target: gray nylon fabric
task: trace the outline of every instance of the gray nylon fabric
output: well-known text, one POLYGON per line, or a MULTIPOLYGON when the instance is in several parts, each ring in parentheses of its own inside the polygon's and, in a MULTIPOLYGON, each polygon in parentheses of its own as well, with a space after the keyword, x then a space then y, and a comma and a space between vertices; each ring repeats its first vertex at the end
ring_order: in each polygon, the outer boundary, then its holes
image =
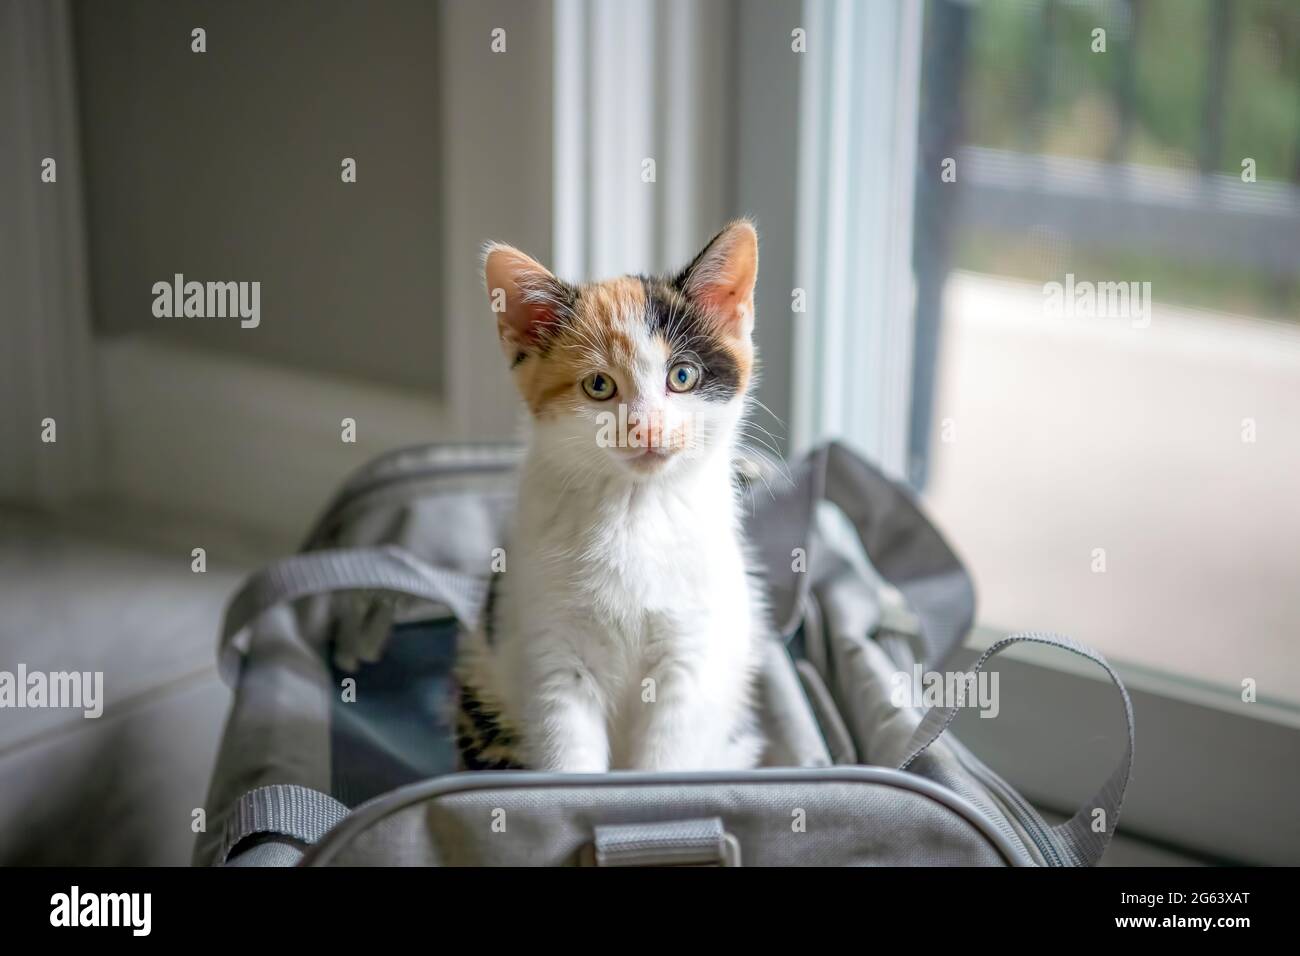
POLYGON ((394 544, 371 548, 335 549, 310 552, 285 559, 251 576, 229 602, 223 623, 219 653, 227 671, 231 669, 230 652, 234 639, 250 622, 267 609, 299 598, 346 590, 363 590, 391 593, 444 605, 468 628, 474 628, 486 594, 486 579, 428 564, 394 544))
POLYGON ((767 643, 759 677, 757 700, 761 730, 766 741, 766 751, 762 760, 766 765, 824 767, 834 762, 811 702, 803 692, 795 665, 785 647, 775 640, 767 643))
POLYGON ((802 684, 824 733, 832 764, 840 765, 852 765, 859 763, 856 746, 842 716, 816 667, 806 660, 801 660, 796 666, 802 684))
POLYGON ((421 800, 368 822, 355 833, 335 832, 307 855, 304 865, 484 866, 576 866, 598 827, 613 824, 639 824, 718 817, 739 842, 742 865, 851 866, 942 865, 1001 866, 1024 861, 1007 858, 971 819, 922 793, 884 784, 815 780, 816 771, 807 771, 808 777, 797 782, 670 783, 629 786, 591 784, 479 787, 421 800))
MULTIPOLYGON (((412 487, 413 479, 426 479, 430 487, 417 492, 419 496, 435 488, 441 493, 461 491, 480 501, 492 497, 509 496, 513 489, 513 473, 522 456, 522 446, 515 444, 481 443, 422 445, 394 450, 375 458, 347 478, 306 537, 300 550, 307 551, 324 547, 351 546, 389 540, 411 547, 414 542, 380 537, 374 529, 366 527, 366 516, 382 513, 387 490, 412 487)), ((436 561, 429 555, 421 555, 437 564, 458 566, 454 560, 436 561)), ((409 499, 411 495, 399 494, 398 502, 409 499)))
POLYGON ((223 735, 205 806, 208 810, 208 829, 197 837, 193 861, 201 866, 219 862, 224 858, 221 842, 228 822, 243 795, 263 786, 289 784, 327 793, 331 785, 330 711, 333 688, 327 664, 303 629, 301 617, 285 604, 265 612, 251 629, 249 647, 234 689, 234 699, 223 735))
MULTIPOLYGON (((986 649, 970 670, 977 675, 988 660, 1009 647, 1023 643, 1034 643, 1061 648, 1099 665, 1106 673, 1118 691, 1122 701, 1127 737, 1124 752, 1116 768, 1097 793, 1068 820, 1051 829, 1073 866, 1094 866, 1105 852, 1118 821, 1131 771, 1135 745, 1134 724, 1131 701, 1126 689, 1113 668, 1100 653, 1064 636, 1028 631, 999 640, 986 649), (1093 830, 1094 813, 1099 810, 1103 813, 1104 828, 1100 831, 1093 830)), ((932 747, 958 714, 959 706, 930 708, 925 714, 905 747, 906 755, 899 764, 899 769, 906 770, 932 747)))
POLYGON ((937 665, 964 639, 974 619, 975 595, 968 575, 950 547, 913 501, 909 492, 843 445, 833 441, 813 451, 795 471, 792 485, 778 490, 769 501, 758 500, 753 528, 768 574, 774 612, 783 634, 794 632, 813 576, 791 569, 789 541, 799 542, 811 551, 819 545, 810 530, 817 528, 815 509, 822 500, 834 504, 853 525, 874 570, 902 593, 919 620, 925 663, 937 665))
MULTIPOLYGON (((1039 847, 1029 831, 1050 832, 1050 827, 1033 808, 1021 801, 1018 807, 999 788, 989 785, 991 780, 1006 784, 976 757, 952 734, 948 734, 909 768, 966 796, 977 804, 998 808, 994 817, 1000 828, 1008 824, 1035 863, 1042 865, 1063 865, 1064 861, 1050 859, 1050 851, 1039 847)), ((877 662, 887 661, 898 671, 909 673, 917 661, 915 644, 910 636, 883 630, 876 634, 872 643, 884 652, 877 662)), ((886 742, 888 749, 876 755, 890 766, 897 766, 924 711, 915 707, 906 721, 899 724, 886 742)))
MULTIPOLYGON (((831 665, 832 693, 856 745, 858 756, 868 765, 897 767, 901 759, 900 752, 913 736, 921 715, 917 709, 896 706, 891 699, 891 678, 900 669, 861 627, 861 622, 874 614, 874 595, 858 575, 845 572, 818 583, 814 593, 823 610, 824 626, 831 665)), ((1039 860, 997 799, 964 769, 954 754, 940 742, 933 747, 910 769, 949 788, 983 811, 1024 859, 1039 860)))
MULTIPOLYGON (((764 659, 757 696, 768 766, 803 768, 799 782, 557 787, 537 785, 443 793, 369 823, 328 860, 361 864, 567 864, 597 827, 718 818, 741 840, 745 864, 1027 864, 1091 862, 1105 846, 1078 817, 1052 833, 1057 844, 1077 848, 1050 860, 1029 832, 1036 824, 1009 791, 987 783, 976 760, 954 741, 934 740, 908 763, 909 774, 941 785, 953 804, 885 783, 843 783, 817 777, 832 762, 897 766, 922 721, 919 712, 890 705, 887 678, 899 666, 873 639, 897 612, 881 605, 874 585, 834 547, 820 526, 821 510, 829 501, 850 520, 872 569, 899 591, 914 613, 917 632, 904 639, 933 667, 964 637, 973 614, 974 592, 960 562, 902 489, 841 445, 814 450, 784 485, 777 473, 750 485, 748 535, 766 564, 770 600, 786 638, 798 637, 802 655, 797 662, 775 641, 764 659), (484 809, 504 812, 510 839, 484 825, 484 809), (795 570, 791 555, 806 548, 807 569, 795 570), (804 814, 805 830, 792 827, 794 811, 804 814)), ((200 835, 194 853, 198 864, 224 860, 221 836, 243 821, 240 796, 272 783, 328 793, 332 782, 331 700, 338 696, 323 649, 351 663, 382 660, 391 621, 420 620, 432 602, 471 627, 479 612, 492 549, 503 545, 519 448, 512 446, 432 446, 399 451, 376 460, 347 482, 307 537, 308 551, 250 579, 231 603, 221 638, 227 675, 234 679, 235 697, 208 799, 211 834, 200 835)), ((293 854, 258 844, 235 857, 231 864, 285 863, 293 854)), ((1117 816, 1128 768, 1122 765, 1097 799, 1113 800, 1117 816)), ((272 833, 282 824, 269 809, 257 825, 272 833)), ((358 818, 365 807, 353 811, 336 831, 358 818)))
POLYGON ((232 867, 290 867, 297 866, 303 858, 303 851, 290 843, 269 839, 231 857, 224 865, 232 867))

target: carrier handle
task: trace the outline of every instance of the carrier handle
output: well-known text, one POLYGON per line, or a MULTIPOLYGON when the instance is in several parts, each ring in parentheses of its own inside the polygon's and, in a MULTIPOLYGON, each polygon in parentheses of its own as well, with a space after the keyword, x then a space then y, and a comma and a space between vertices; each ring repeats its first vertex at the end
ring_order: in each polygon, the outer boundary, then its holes
POLYGON ((317 550, 283 559, 249 576, 227 606, 217 653, 223 673, 231 674, 240 654, 234 640, 245 627, 265 611, 286 601, 343 590, 365 590, 389 592, 445 605, 466 629, 475 628, 487 593, 487 580, 444 567, 431 565, 399 546, 390 546, 317 550))
MULTIPOLYGON (((1021 632, 996 641, 985 650, 969 673, 977 675, 988 660, 1008 647, 1021 643, 1033 643, 1062 648, 1101 666, 1118 691, 1122 701, 1127 738, 1124 752, 1119 764, 1097 793, 1067 821, 1048 830, 1066 857, 1065 862, 1077 866, 1093 866, 1101 859, 1117 826, 1133 763, 1135 737, 1132 705, 1128 692, 1118 675, 1101 653, 1068 637, 1038 632, 1021 632), (1096 811, 1102 811, 1102 831, 1093 830, 1096 811)), ((943 735, 960 710, 958 705, 931 708, 925 712, 905 748, 906 757, 898 767, 904 771, 943 735)))
POLYGON ((580 865, 610 867, 681 866, 741 866, 740 845, 735 836, 725 831, 722 819, 714 817, 702 819, 604 825, 594 827, 594 840, 579 853, 580 865))

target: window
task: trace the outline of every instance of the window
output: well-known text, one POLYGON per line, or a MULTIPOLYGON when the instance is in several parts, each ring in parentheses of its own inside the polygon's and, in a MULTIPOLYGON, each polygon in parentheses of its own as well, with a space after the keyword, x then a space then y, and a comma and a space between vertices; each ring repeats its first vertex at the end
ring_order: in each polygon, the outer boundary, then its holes
MULTIPOLYGON (((1270 0, 984 0, 929 0, 918 28, 920 4, 805 4, 813 36, 836 40, 810 48, 801 69, 795 286, 807 289, 808 319, 794 318, 790 419, 794 447, 843 436, 912 486, 974 575, 980 603, 976 646, 1018 629, 1058 630, 1098 648, 1117 665, 1133 696, 1138 732, 1136 767, 1125 805, 1123 831, 1215 860, 1292 864, 1300 855, 1290 796, 1300 783, 1300 657, 1294 649, 1300 618, 1300 505, 1292 489, 1300 469, 1300 320, 1300 7, 1270 0), (829 89, 833 109, 811 112, 829 89)), ((957 735, 1041 807, 1071 813, 1115 762, 1119 730, 1110 686, 1058 655, 1013 653, 1002 668, 1007 704, 998 721, 958 720, 957 735)))
POLYGON ((998 628, 1045 627, 1076 635, 1114 658, 1240 697, 1299 706, 1300 540, 1300 429, 1294 427, 1300 364, 1300 7, 1281 2, 1065 2, 1022 0, 963 5, 942 0, 929 5, 924 55, 916 236, 918 328, 910 452, 912 477, 976 576, 984 623, 998 628))

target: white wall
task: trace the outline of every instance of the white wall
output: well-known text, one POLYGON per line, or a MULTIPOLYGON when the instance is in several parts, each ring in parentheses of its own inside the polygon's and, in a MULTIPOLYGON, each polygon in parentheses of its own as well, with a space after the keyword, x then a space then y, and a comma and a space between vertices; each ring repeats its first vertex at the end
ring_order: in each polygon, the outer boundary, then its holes
MULTIPOLYGON (((551 233, 550 4, 452 1, 438 8, 437 42, 427 52, 437 94, 424 117, 398 94, 378 105, 397 112, 414 111, 404 122, 438 125, 441 147, 437 164, 414 175, 432 178, 437 200, 426 203, 423 190, 408 197, 417 208, 436 207, 439 257, 427 269, 441 280, 427 289, 416 316, 353 316, 352 329, 359 343, 329 346, 332 361, 295 368, 269 353, 208 349, 208 342, 150 335, 147 329, 99 339, 97 355, 108 458, 104 487, 107 494, 167 512, 203 514, 287 537, 298 535, 346 473, 386 449, 428 440, 506 438, 515 430, 518 402, 497 347, 495 326, 481 286, 479 255, 483 241, 500 237, 549 258, 551 233), (384 385, 384 375, 358 361, 370 338, 387 336, 369 356, 394 349, 408 351, 442 389, 384 385), (429 350, 423 337, 401 335, 412 321, 438 324, 442 348, 429 350), (357 421, 357 443, 342 443, 340 421, 347 416, 357 421), (490 52, 491 29, 507 29, 507 53, 490 52)), ((382 164, 360 158, 360 175, 383 176, 382 164)), ((286 343, 312 341, 309 322, 286 343)), ((317 258, 298 250, 296 268, 311 267, 317 258)), ((325 293, 331 276, 315 276, 325 293)), ((393 379, 409 386, 409 375, 393 379)))
POLYGON ((82 213, 79 142, 68 5, 60 0, 41 3, 0 0, 0 383, 0 498, 55 503, 94 488, 100 457, 82 213), (42 420, 54 419, 56 442, 42 443, 42 420), (42 182, 42 161, 54 159, 55 182, 42 182))
POLYGON ((75 3, 95 324, 104 334, 142 333, 294 367, 434 393, 442 390, 441 217, 440 27, 438 6, 415 0, 360 4, 344 0, 227 0, 219 5, 193 0, 89 2, 75 3), (153 285, 180 273, 192 281, 260 281, 261 317, 256 329, 220 319, 158 318, 153 313, 153 285), (192 51, 191 29, 206 29, 206 53, 192 51), (342 159, 357 161, 356 183, 342 182, 342 159))
POLYGON ((546 263, 552 256, 552 3, 548 0, 523 4, 504 0, 451 0, 441 7, 439 63, 440 112, 444 126, 442 306, 446 332, 446 396, 459 435, 477 440, 507 437, 514 432, 519 407, 496 340, 495 318, 489 309, 481 276, 480 250, 487 239, 511 242, 546 263), (506 52, 490 52, 491 30, 505 29, 506 52))

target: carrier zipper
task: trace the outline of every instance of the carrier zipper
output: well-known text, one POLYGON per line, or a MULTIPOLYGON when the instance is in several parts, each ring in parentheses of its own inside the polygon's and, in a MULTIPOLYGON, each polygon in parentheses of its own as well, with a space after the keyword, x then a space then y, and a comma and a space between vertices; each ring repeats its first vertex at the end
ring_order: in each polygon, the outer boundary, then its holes
POLYGON ((1062 856, 1057 842, 1039 813, 1017 792, 996 773, 981 762, 962 745, 952 749, 950 740, 950 748, 956 752, 960 761, 972 773, 1004 803, 1027 832, 1050 866, 1063 867, 1067 865, 1062 856))
MULTIPOLYGON (((1039 813, 1031 807, 1017 791, 971 752, 954 736, 949 736, 947 744, 961 764, 1003 803, 1009 813, 1022 827, 1050 866, 1062 867, 1066 865, 1057 842, 1039 813)), ((886 653, 897 663, 901 660, 909 667, 916 661, 910 634, 905 631, 890 631, 883 629, 875 639, 886 649, 886 653)))

